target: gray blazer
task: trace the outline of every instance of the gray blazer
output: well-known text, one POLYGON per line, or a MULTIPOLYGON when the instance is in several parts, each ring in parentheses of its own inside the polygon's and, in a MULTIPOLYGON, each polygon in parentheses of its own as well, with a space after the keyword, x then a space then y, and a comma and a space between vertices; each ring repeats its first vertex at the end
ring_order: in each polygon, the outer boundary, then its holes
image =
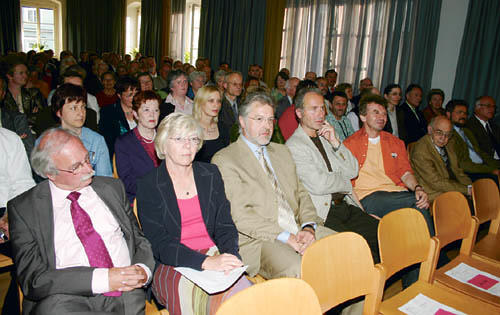
MULTIPOLYGON (((9 224, 13 255, 13 259, 16 266, 19 281, 24 295, 23 306, 23 314, 28 314, 37 302, 51 295, 58 294, 89 296, 93 295, 91 285, 94 267, 75 267, 60 269, 56 269, 56 261, 54 245, 54 222, 51 195, 48 181, 44 181, 26 192, 11 200, 7 206, 9 214, 9 224)), ((125 193, 123 185, 119 180, 107 177, 94 177, 91 186, 108 207, 119 224, 128 247, 132 264, 143 263, 153 272, 155 264, 150 244, 144 236, 138 225, 125 193)), ((141 303, 144 309, 145 296, 144 289, 132 290, 135 304, 141 303)))
POLYGON ((343 144, 335 151, 330 143, 321 136, 320 139, 330 162, 333 172, 329 172, 326 164, 320 152, 301 126, 300 124, 291 137, 287 140, 286 144, 290 151, 295 162, 298 176, 306 189, 309 193, 317 212, 318 216, 325 220, 329 211, 332 199, 332 193, 343 193, 347 195, 345 201, 356 206, 360 206, 352 195, 352 190, 351 179, 355 178, 358 174, 358 161, 352 154, 343 144))

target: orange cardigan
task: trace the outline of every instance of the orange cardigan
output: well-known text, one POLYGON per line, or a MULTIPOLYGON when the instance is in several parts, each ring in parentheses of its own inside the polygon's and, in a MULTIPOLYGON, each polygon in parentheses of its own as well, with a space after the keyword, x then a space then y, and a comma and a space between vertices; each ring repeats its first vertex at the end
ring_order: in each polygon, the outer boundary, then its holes
MULTIPOLYGON (((381 130, 380 134, 381 148, 383 157, 384 169, 387 176, 397 185, 402 187, 406 187, 402 181, 401 178, 407 171, 413 174, 404 142, 398 138, 387 132, 381 130)), ((352 153, 357 158, 360 170, 365 163, 368 146, 368 136, 364 128, 362 128, 356 132, 345 140, 343 143, 352 153)), ((357 177, 352 180, 353 188, 358 177, 357 177)))

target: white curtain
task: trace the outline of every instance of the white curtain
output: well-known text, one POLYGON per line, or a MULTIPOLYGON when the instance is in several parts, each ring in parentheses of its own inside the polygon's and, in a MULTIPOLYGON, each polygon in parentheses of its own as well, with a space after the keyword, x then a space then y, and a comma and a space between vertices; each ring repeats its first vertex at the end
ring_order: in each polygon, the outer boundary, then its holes
POLYGON ((413 81, 425 85, 430 82, 434 61, 434 55, 438 29, 441 0, 432 1, 418 0, 288 0, 285 15, 281 65, 290 69, 292 75, 302 78, 308 70, 322 76, 327 69, 335 69, 338 73, 337 83, 349 82, 357 89, 361 78, 371 77, 375 85, 380 88, 390 83, 397 82, 405 86, 413 81), (421 71, 424 64, 426 71, 421 71))

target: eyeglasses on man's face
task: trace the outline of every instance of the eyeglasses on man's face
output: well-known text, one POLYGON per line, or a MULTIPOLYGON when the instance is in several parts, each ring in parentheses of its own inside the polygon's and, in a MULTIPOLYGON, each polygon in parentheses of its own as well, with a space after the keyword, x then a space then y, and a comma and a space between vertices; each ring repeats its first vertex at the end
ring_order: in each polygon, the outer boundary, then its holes
POLYGON ((95 152, 91 151, 89 151, 84 160, 76 163, 72 166, 70 170, 60 169, 56 170, 64 172, 68 173, 72 173, 74 175, 80 174, 86 164, 91 166, 91 168, 94 163, 95 159, 95 152))

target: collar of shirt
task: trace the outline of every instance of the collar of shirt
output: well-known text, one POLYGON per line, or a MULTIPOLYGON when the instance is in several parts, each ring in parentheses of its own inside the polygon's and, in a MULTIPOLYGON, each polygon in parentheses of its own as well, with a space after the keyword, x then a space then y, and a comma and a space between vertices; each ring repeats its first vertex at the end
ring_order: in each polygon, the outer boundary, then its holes
POLYGON ((464 133, 462 129, 462 128, 459 127, 455 125, 453 125, 454 130, 463 138, 464 138, 464 133))
POLYGON ((481 124, 482 124, 483 128, 487 129, 486 128, 486 124, 489 122, 483 120, 476 115, 474 115, 481 124))
POLYGON ((369 138, 368 136, 368 141, 372 144, 378 144, 380 141, 380 135, 378 135, 378 136, 374 138, 369 138))
POLYGON ((288 94, 287 97, 289 101, 290 104, 293 104, 293 101, 292 96, 291 98, 288 94))
MULTIPOLYGON (((173 104, 176 108, 181 106, 176 100, 173 96, 171 92, 167 97, 165 101, 165 103, 169 103, 173 104)), ((187 106, 192 105, 193 101, 186 96, 185 97, 185 106, 184 104, 183 108, 189 107, 187 106)))
POLYGON ((225 93, 224 95, 225 97, 228 102, 230 103, 231 107, 235 107, 233 106, 237 105, 236 100, 238 98, 233 99, 235 100, 233 101, 229 98, 228 97, 225 93))
POLYGON ((241 135, 240 135, 243 141, 245 142, 252 152, 257 160, 259 160, 259 151, 261 147, 263 147, 263 151, 264 157, 266 160, 266 161, 274 173, 274 170, 270 161, 269 154, 268 156, 267 146, 263 146, 257 145, 249 141, 245 136, 241 135))
MULTIPOLYGON (((51 194, 53 204, 57 207, 61 206, 66 202, 70 202, 67 198, 67 196, 73 191, 62 189, 56 186, 53 182, 49 180, 49 183, 51 194)), ((87 186, 83 188, 78 191, 83 195, 89 193, 90 186, 87 186)))

